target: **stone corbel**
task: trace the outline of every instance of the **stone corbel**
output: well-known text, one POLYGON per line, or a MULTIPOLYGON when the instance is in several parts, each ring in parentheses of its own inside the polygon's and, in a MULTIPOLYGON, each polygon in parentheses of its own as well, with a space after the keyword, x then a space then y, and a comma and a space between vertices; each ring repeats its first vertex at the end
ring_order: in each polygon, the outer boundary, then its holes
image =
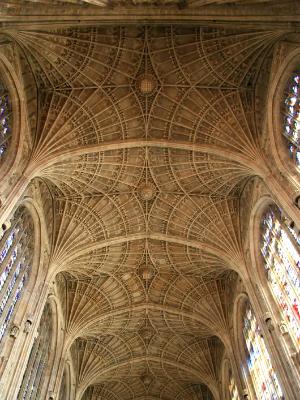
POLYGON ((264 320, 268 330, 270 332, 274 331, 275 327, 273 323, 272 317, 271 316, 269 312, 266 312, 264 315, 264 320))
POLYGON ((286 323, 283 321, 281 321, 279 325, 279 328, 282 335, 284 335, 288 334, 288 329, 286 323))
POLYGON ((49 287, 48 292, 47 298, 48 296, 48 298, 53 297, 56 295, 55 290, 55 282, 51 282, 53 283, 50 283, 48 287, 49 287))
POLYGON ((299 210, 300 208, 300 195, 298 195, 295 199, 295 204, 299 210))
MULTIPOLYGON (((0 236, 1 236, 10 228, 11 224, 12 223, 8 220, 9 221, 5 221, 0 227, 0 236)), ((0 207, 2 205, 1 201, 0 203, 0 207)))
POLYGON ((300 352, 298 351, 299 352, 295 352, 291 354, 291 358, 292 358, 295 364, 299 366, 300 364, 300 352))
POLYGON ((289 228, 289 227, 293 227, 294 223, 292 219, 288 216, 287 215, 283 215, 282 219, 284 224, 289 228))
POLYGON ((32 319, 30 318, 28 318, 25 323, 24 326, 24 331, 25 333, 29 333, 31 331, 32 323, 32 319))
POLYGON ((18 325, 13 325, 10 331, 10 337, 14 338, 14 339, 18 336, 20 329, 18 325))
POLYGON ((54 392, 50 391, 49 394, 49 399, 47 400, 55 400, 56 397, 54 392))
POLYGON ((269 331, 270 332, 274 331, 275 328, 273 322, 271 318, 267 318, 265 321, 267 327, 269 331))

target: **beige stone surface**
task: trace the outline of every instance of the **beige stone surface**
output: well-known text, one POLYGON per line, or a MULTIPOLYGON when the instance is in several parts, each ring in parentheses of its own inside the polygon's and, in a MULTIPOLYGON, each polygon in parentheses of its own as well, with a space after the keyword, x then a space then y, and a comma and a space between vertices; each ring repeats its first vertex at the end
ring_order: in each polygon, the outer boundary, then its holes
MULTIPOLYGON (((265 130, 267 85, 257 85, 270 78, 270 58, 275 46, 286 39, 298 18, 290 10, 297 10, 297 2, 286 2, 286 9, 279 1, 145 1, 40 1, 4 1, 0 13, 1 33, 15 50, 28 118, 27 163, 22 172, 24 179, 35 182, 45 220, 45 233, 49 241, 49 279, 55 280, 63 324, 62 357, 56 367, 48 389, 57 395, 66 357, 73 366, 77 399, 92 400, 179 399, 225 399, 222 389, 222 361, 226 355, 237 364, 233 367, 240 392, 244 386, 237 372, 238 357, 235 353, 233 334, 233 305, 236 286, 240 278, 250 292, 257 281, 249 273, 247 254, 250 215, 257 201, 266 195, 287 203, 296 216, 288 194, 277 188, 279 171, 260 142, 265 130), (92 12, 100 18, 102 10, 112 17, 122 7, 129 13, 134 7, 140 11, 147 6, 153 18, 159 18, 159 11, 172 13, 178 19, 172 24, 108 24, 92 22, 80 27, 74 16, 92 12), (179 23, 180 15, 194 8, 208 14, 210 5, 219 16, 237 15, 236 10, 246 16, 252 6, 255 18, 264 15, 257 27, 241 28, 240 23, 220 26, 179 23), (52 11, 68 14, 71 20, 58 26, 53 14, 42 27, 23 17, 37 14, 43 9, 42 18, 52 11), (294 23, 267 28, 266 10, 272 6, 294 23)), ((64 374, 60 400, 68 393, 64 374)))

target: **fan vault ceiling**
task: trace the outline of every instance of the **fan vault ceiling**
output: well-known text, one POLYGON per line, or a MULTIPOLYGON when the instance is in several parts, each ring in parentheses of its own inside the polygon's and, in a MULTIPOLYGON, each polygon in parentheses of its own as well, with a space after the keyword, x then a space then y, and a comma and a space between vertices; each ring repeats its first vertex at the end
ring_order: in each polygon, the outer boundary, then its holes
MULTIPOLYGON (((71 10, 87 10, 101 8, 122 8, 147 7, 167 6, 181 9, 188 8, 204 8, 208 6, 216 6, 231 5, 236 6, 243 5, 249 6, 253 5, 263 7, 272 5, 282 9, 283 5, 281 1, 275 0, 22 0, 4 0, 3 5, 6 9, 6 11, 16 12, 22 10, 29 10, 32 12, 37 7, 52 7, 53 10, 58 9, 63 6, 65 11, 67 12, 71 10)), ((294 0, 285 0, 286 5, 292 4, 294 0)))
POLYGON ((281 32, 174 26, 118 26, 33 30, 8 30, 7 34, 19 47, 29 110, 36 107, 38 118, 31 117, 33 141, 29 170, 35 171, 44 205, 48 232, 52 242, 51 269, 56 275, 66 324, 67 344, 75 361, 78 390, 85 393, 83 399, 147 399, 176 400, 218 398, 221 357, 228 342, 232 288, 236 279, 233 270, 242 272, 244 263, 239 224, 240 195, 246 182, 256 174, 262 156, 258 140, 261 128, 257 114, 256 84, 261 68, 273 45, 282 36, 281 32), (37 89, 37 96, 32 89, 32 80, 28 71, 32 72, 37 89))

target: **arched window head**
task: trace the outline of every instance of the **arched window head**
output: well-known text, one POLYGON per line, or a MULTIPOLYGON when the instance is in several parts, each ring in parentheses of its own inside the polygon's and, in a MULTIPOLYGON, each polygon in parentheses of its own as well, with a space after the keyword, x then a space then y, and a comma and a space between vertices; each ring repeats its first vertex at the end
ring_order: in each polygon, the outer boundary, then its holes
POLYGON ((10 140, 11 136, 11 121, 12 117, 11 106, 8 92, 2 81, 0 81, 0 162, 3 157, 9 145, 10 140))
POLYGON ((298 72, 293 74, 288 83, 286 96, 284 106, 284 130, 283 132, 288 141, 290 155, 296 165, 296 166, 300 168, 300 72, 298 72))
POLYGON ((271 292, 280 310, 282 318, 287 325, 288 329, 292 338, 296 345, 300 345, 300 255, 299 248, 300 244, 299 239, 292 225, 286 226, 283 222, 279 209, 275 207, 269 207, 263 216, 261 232, 261 239, 262 243, 261 250, 268 281, 271 292))
POLYGON ((6 335, 23 293, 31 268, 33 256, 34 239, 33 234, 34 232, 33 221, 31 216, 25 207, 21 207, 15 214, 11 222, 9 222, 10 227, 6 226, 9 224, 3 224, 0 235, 0 344, 6 335))
POLYGON ((18 395, 17 400, 38 400, 42 399, 42 391, 51 349, 52 329, 53 324, 52 319, 52 315, 50 306, 47 302, 43 312, 38 330, 38 335, 33 344, 31 351, 24 374, 21 386, 18 395))
POLYGON ((261 331, 253 311, 249 303, 246 306, 243 322, 243 334, 245 341, 247 352, 247 366, 255 392, 257 399, 264 400, 275 400, 284 399, 282 391, 277 377, 272 366, 271 360, 261 331))

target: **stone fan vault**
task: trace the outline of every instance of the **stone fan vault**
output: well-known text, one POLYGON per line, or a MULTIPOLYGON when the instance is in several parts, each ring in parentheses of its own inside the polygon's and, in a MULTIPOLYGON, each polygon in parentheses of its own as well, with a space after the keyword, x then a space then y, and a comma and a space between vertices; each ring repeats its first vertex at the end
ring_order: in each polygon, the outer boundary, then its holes
MULTIPOLYGON (((262 137, 267 87, 274 49, 287 33, 284 29, 259 29, 199 24, 101 24, 91 22, 82 26, 4 26, 3 51, 12 59, 18 54, 18 73, 23 78, 29 127, 26 142, 27 161, 22 164, 24 180, 34 180, 30 190, 36 194, 44 211, 47 229, 49 272, 56 284, 65 323, 64 351, 71 355, 75 366, 78 399, 137 400, 220 399, 220 359, 230 347, 234 289, 238 283, 237 275, 246 276, 247 262, 244 248, 247 220, 256 191, 268 191, 258 185, 268 175, 270 163, 262 137)), ((232 2, 192 1, 164 1, 176 10, 232 2)), ((78 1, 76 8, 87 10, 85 3, 114 7, 123 2, 78 1)), ((17 15, 19 5, 12 1, 3 1, 9 15, 17 15)), ((25 13, 35 12, 30 1, 25 3, 25 13)), ((49 6, 54 8, 62 3, 71 8, 70 2, 53 2, 49 6)), ((278 190, 271 175, 268 189, 278 190)), ((20 176, 11 177, 10 184, 15 184, 20 176)))

